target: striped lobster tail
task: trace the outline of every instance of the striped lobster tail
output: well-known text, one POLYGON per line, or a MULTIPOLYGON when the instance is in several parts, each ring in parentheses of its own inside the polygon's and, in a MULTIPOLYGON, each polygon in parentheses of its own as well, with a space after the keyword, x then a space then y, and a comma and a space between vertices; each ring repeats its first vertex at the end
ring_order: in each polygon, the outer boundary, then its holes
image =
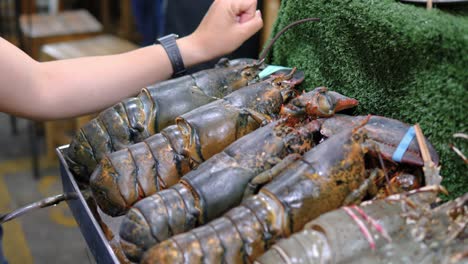
POLYGON ((144 255, 142 263, 251 263, 267 249, 281 234, 280 229, 277 225, 280 221, 276 221, 274 211, 278 210, 281 206, 270 206, 276 203, 266 195, 262 194, 247 199, 242 205, 231 210, 222 217, 202 226, 185 233, 175 236, 149 249, 144 255))

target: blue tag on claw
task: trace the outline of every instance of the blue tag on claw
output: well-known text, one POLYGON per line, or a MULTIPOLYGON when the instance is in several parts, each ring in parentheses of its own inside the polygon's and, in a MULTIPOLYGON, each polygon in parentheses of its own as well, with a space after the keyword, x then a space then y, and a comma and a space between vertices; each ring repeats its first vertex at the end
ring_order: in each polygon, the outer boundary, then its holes
POLYGON ((262 79, 265 77, 270 75, 280 70, 286 69, 291 70, 292 68, 281 66, 274 65, 270 65, 268 66, 258 74, 259 78, 262 79))
POLYGON ((415 137, 415 131, 413 126, 411 126, 406 133, 400 142, 392 157, 393 160, 397 162, 401 162, 402 158, 414 137, 415 137))

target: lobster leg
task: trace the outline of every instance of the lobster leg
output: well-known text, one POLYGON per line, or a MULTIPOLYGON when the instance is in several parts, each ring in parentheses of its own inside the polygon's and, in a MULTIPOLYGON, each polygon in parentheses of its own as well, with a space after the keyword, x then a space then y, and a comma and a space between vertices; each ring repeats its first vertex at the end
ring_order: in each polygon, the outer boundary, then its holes
POLYGON ((242 109, 245 111, 259 124, 262 126, 264 126, 269 123, 272 122, 272 118, 271 117, 267 115, 251 109, 245 108, 247 109, 242 109))
POLYGON ((377 191, 376 190, 375 180, 383 175, 383 171, 379 169, 374 169, 370 172, 370 176, 361 184, 361 186, 351 192, 345 199, 343 203, 344 206, 354 204, 359 204, 370 191, 371 193, 371 190, 377 191))
POLYGON ((294 153, 289 155, 278 163, 272 168, 261 173, 254 177, 249 183, 244 193, 243 200, 255 194, 258 190, 260 185, 263 185, 269 182, 278 175, 292 163, 297 160, 301 158, 301 155, 297 153, 294 153))

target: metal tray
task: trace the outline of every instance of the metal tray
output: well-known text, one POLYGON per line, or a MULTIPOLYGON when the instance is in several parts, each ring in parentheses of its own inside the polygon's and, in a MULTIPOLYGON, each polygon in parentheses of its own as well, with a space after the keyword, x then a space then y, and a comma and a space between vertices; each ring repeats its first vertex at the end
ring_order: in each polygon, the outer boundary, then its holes
MULTIPOLYGON (((57 148, 56 151, 59 159, 62 184, 64 193, 72 193, 76 194, 76 199, 71 200, 67 200, 68 205, 78 225, 85 240, 97 263, 120 263, 117 257, 106 238, 102 229, 93 214, 85 199, 83 194, 73 176, 70 172, 64 157, 63 152, 69 147, 67 145, 57 148)), ((105 224, 111 229, 114 234, 118 234, 118 229, 122 220, 122 217, 112 218, 102 213, 98 208, 98 212, 105 224)))

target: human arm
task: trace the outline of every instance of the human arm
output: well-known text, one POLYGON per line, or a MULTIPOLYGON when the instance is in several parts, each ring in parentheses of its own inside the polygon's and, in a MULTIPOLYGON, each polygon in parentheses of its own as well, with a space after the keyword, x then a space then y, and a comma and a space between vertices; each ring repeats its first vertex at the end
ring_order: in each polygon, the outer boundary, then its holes
MULTIPOLYGON (((172 73, 172 67, 165 51, 159 44, 116 55, 84 58, 40 63, 32 59, 24 53, 6 41, 0 38, 0 111, 29 118, 43 120, 65 118, 95 112, 109 106, 122 99, 136 94, 141 88, 170 77, 172 73)), ((197 29, 191 35, 177 40, 178 45, 185 65, 187 67, 221 56, 234 50, 262 27, 262 20, 259 13, 256 13, 256 0, 215 0, 197 29)))

